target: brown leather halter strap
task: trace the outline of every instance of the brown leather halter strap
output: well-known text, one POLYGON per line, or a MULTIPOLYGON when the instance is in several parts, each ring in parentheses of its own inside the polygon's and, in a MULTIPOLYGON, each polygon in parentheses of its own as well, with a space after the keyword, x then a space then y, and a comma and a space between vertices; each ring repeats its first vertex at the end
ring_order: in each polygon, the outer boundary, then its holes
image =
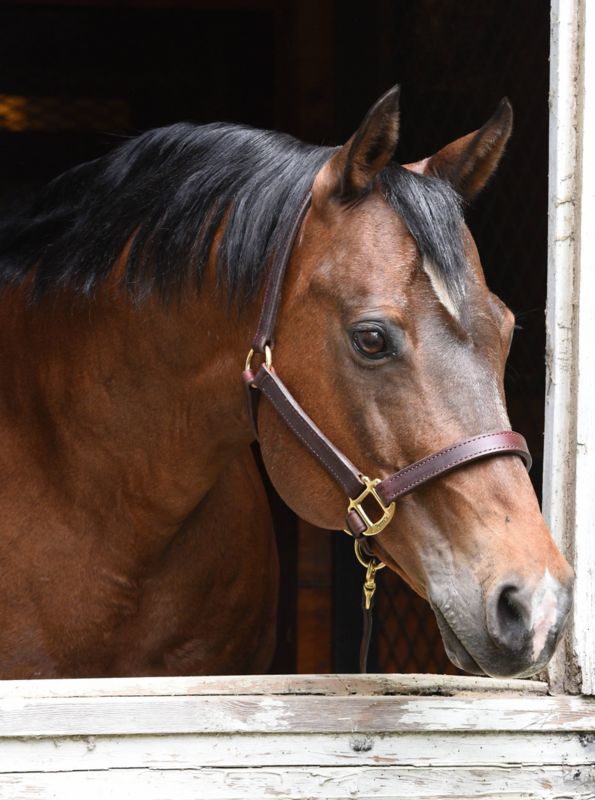
POLYGON ((529 470, 531 463, 531 457, 523 436, 510 430, 479 435, 454 444, 424 458, 383 479, 370 480, 327 438, 296 401, 272 368, 270 360, 283 281, 295 241, 311 202, 311 196, 309 192, 300 208, 284 247, 276 253, 267 281, 259 323, 243 376, 249 400, 249 407, 254 429, 257 436, 257 407, 259 395, 264 395, 295 435, 341 487, 349 499, 345 531, 357 538, 376 534, 385 527, 393 516, 395 500, 433 479, 478 459, 500 455, 516 455, 521 457, 529 470), (266 360, 257 371, 252 371, 251 362, 254 353, 266 354, 266 360), (375 503, 381 515, 379 519, 368 508, 375 503))

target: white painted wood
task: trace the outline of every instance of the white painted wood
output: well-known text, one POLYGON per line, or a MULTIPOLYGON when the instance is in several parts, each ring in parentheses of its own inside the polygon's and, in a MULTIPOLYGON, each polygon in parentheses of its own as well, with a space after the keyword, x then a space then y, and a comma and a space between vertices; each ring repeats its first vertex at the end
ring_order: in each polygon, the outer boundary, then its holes
POLYGON ((595 593, 594 582, 595 556, 595 356, 595 310, 593 299, 595 290, 593 225, 595 218, 595 162, 593 148, 595 137, 595 7, 587 0, 552 0, 551 13, 550 180, 549 197, 548 286, 546 322, 546 362, 547 366, 543 509, 554 534, 573 565, 577 577, 575 599, 566 651, 562 650, 550 667, 550 682, 556 689, 587 693, 595 693, 595 593))
MULTIPOLYGON (((543 498, 543 513, 561 550, 572 563, 573 553, 575 418, 575 374, 574 341, 576 244, 575 233, 577 212, 576 205, 577 108, 578 50, 578 12, 582 0, 552 0, 551 5, 548 230, 548 267, 546 321, 546 375, 543 498)), ((567 687, 566 673, 568 657, 564 646, 560 646, 549 668, 549 682, 558 692, 567 687)))
POLYGON ((538 733, 463 733, 447 735, 436 733, 390 734, 369 732, 364 734, 227 734, 136 736, 94 736, 4 739, 0 744, 0 784, 4 773, 94 771, 131 768, 171 769, 274 767, 393 766, 427 768, 446 767, 504 767, 508 769, 525 766, 592 766, 595 762, 595 736, 586 734, 538 733))
POLYGON ((501 681, 447 678, 432 686, 427 678, 394 676, 263 676, 234 678, 193 678, 137 680, 40 681, 22 685, 5 683, 0 694, 0 800, 24 798, 75 798, 116 800, 120 798, 222 800, 281 798, 317 800, 337 798, 467 798, 474 797, 525 800, 595 800, 595 698, 552 697, 541 694, 543 687, 520 681, 512 684, 516 692, 505 692, 501 681))
POLYGON ((6 698, 0 701, 0 737, 93 735, 238 733, 299 733, 414 732, 419 731, 452 733, 459 731, 561 731, 595 731, 595 698, 559 697, 457 696, 453 697, 381 696, 224 696, 198 696, 165 697, 31 698, 6 698))
POLYGON ((0 698, 69 697, 211 695, 269 695, 288 694, 295 695, 310 694, 331 696, 340 695, 405 695, 415 694, 447 696, 468 693, 547 694, 547 684, 537 681, 496 679, 467 676, 447 676, 420 674, 341 674, 326 675, 279 675, 172 677, 0 681, 0 698))
POLYGON ((5 775, 0 783, 0 800, 60 798, 83 798, 87 800, 117 800, 121 798, 141 798, 145 800, 260 800, 267 798, 289 800, 377 800, 384 797, 393 800, 420 798, 464 800, 468 798, 519 800, 569 800, 592 800, 595 796, 595 771, 594 767, 576 768, 527 767, 522 769, 478 768, 434 769, 424 773, 412 768, 389 767, 341 768, 276 768, 265 767, 258 769, 222 770, 212 769, 156 771, 152 770, 114 770, 95 772, 5 775))
POLYGON ((548 256, 548 275, 546 321, 546 376, 543 508, 558 544, 568 550, 569 526, 573 515, 571 486, 574 478, 574 418, 575 414, 574 391, 574 278, 576 255, 575 229, 576 225, 576 139, 578 107, 576 101, 578 66, 578 13, 582 0, 551 0, 550 84, 549 157, 548 256))
POLYGON ((579 259, 577 306, 576 445, 576 490, 574 530, 576 587, 574 609, 573 641, 577 665, 580 671, 582 693, 595 694, 595 5, 585 1, 580 22, 582 34, 580 57, 582 69, 581 84, 582 103, 579 132, 580 155, 577 165, 579 176, 580 219, 577 231, 579 259))

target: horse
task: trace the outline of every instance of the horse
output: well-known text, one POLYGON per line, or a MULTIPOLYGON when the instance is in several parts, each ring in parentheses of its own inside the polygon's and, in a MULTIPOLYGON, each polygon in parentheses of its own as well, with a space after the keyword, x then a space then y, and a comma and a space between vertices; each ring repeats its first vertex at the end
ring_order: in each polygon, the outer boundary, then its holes
MULTIPOLYGON (((324 530, 345 529, 345 497, 337 483, 266 398, 250 411, 240 377, 275 258, 286 248, 274 346, 264 350, 268 375, 280 374, 301 408, 342 452, 378 481, 460 439, 509 430, 502 379, 514 328, 514 315, 488 288, 463 210, 492 177, 512 130, 512 109, 505 99, 484 126, 420 161, 400 166, 394 160, 399 128, 397 86, 375 102, 351 140, 339 147, 315 147, 284 134, 233 124, 177 124, 133 137, 105 156, 64 173, 4 219, 0 228, 0 375, 1 481, 0 678, 250 673, 266 671, 274 648, 278 569, 269 504, 252 449, 257 431, 264 468, 277 492, 298 517, 324 530)), ((399 573, 434 609, 449 657, 465 671, 494 676, 529 676, 544 667, 562 633, 571 603, 573 575, 547 528, 523 462, 515 452, 503 452, 446 472, 406 493, 365 543, 367 556, 399 573)), ((248 394, 255 375, 248 369, 248 394)))

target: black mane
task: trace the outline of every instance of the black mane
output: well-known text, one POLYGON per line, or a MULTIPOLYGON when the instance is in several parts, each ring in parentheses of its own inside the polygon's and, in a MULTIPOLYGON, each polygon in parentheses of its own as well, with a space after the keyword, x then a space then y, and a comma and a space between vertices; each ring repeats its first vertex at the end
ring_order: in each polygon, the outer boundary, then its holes
MULTIPOLYGON (((251 298, 259 287, 267 261, 287 235, 302 200, 332 149, 307 145, 285 134, 220 123, 201 126, 184 123, 148 132, 130 140, 106 156, 71 169, 48 184, 27 208, 0 222, 0 284, 19 284, 34 269, 33 293, 36 298, 53 289, 72 287, 88 296, 108 274, 127 243, 131 242, 123 280, 134 297, 143 298, 155 290, 165 299, 181 288, 192 274, 199 285, 217 230, 228 215, 218 250, 219 280, 228 287, 229 297, 251 298)), ((398 212, 411 232, 422 254, 432 259, 452 294, 459 297, 464 258, 462 248, 462 220, 458 195, 443 181, 417 175, 393 164, 381 173, 380 185, 388 203, 398 212)))

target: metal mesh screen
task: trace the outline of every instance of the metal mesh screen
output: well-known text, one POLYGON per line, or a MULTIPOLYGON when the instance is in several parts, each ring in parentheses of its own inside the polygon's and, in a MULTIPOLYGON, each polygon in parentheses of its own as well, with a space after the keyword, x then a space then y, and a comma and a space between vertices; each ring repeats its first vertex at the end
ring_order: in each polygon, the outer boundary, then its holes
POLYGON ((380 670, 384 672, 412 673, 459 674, 460 672, 449 660, 444 650, 436 621, 426 601, 414 593, 397 575, 384 570, 379 576, 379 594, 376 608, 377 642, 377 657, 380 670))
MULTIPOLYGON (((506 372, 507 397, 512 426, 525 434, 534 457, 532 476, 539 494, 541 480, 544 388, 544 317, 546 277, 547 211, 547 163, 549 14, 547 4, 531 0, 525 3, 422 0, 416 3, 402 3, 396 15, 398 71, 403 86, 402 129, 399 159, 404 162, 427 156, 448 142, 481 126, 493 112, 501 96, 509 95, 515 112, 515 132, 497 175, 467 216, 482 258, 488 285, 511 306, 519 324, 506 372)), ((380 671, 419 672, 457 672, 446 657, 430 606, 415 595, 397 576, 384 569, 377 599, 377 666, 380 671)))

